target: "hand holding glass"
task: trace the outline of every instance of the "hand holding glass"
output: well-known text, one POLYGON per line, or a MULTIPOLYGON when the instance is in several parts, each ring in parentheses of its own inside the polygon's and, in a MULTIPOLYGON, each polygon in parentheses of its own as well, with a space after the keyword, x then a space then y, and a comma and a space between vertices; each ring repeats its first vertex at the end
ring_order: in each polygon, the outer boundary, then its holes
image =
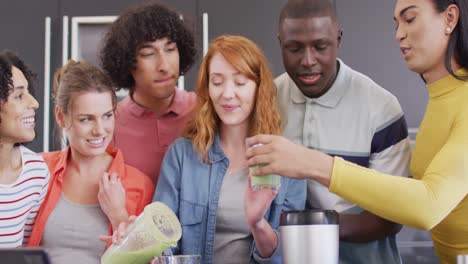
MULTIPOLYGON (((249 168, 249 173, 251 177, 251 185, 252 189, 257 190, 269 190, 278 191, 280 187, 281 179, 279 175, 271 174, 264 175, 260 176, 252 176, 252 171, 264 165, 257 165, 249 168)), ((263 145, 261 144, 256 144, 252 146, 252 148, 263 145)))

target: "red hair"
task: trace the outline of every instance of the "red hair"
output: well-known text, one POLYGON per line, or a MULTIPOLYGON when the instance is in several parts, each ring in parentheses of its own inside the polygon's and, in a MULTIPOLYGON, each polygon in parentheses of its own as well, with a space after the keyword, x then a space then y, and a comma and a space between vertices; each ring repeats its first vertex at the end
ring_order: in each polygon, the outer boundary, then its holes
POLYGON ((257 87, 255 97, 256 98, 253 110, 250 117, 248 136, 252 136, 258 134, 273 134, 277 135, 281 133, 280 115, 277 107, 276 94, 276 88, 274 82, 272 73, 269 67, 268 62, 262 51, 258 48, 256 44, 244 37, 240 36, 222 35, 214 40, 210 45, 208 51, 201 64, 198 74, 196 90, 197 95, 197 99, 194 118, 190 121, 182 135, 191 140, 195 149, 201 156, 204 161, 208 161, 208 151, 214 141, 216 133, 219 131, 220 119, 215 111, 209 95, 209 65, 212 58, 216 53, 220 53, 233 67, 248 78, 256 83, 257 87))

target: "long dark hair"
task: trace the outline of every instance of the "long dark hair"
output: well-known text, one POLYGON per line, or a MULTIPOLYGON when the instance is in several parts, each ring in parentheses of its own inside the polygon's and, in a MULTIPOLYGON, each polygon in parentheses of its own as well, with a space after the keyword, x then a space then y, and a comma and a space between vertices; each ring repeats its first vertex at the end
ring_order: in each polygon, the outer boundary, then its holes
POLYGON ((462 76, 455 74, 451 66, 451 58, 454 56, 457 63, 464 68, 468 68, 468 0, 433 0, 436 9, 439 13, 445 11, 449 5, 454 4, 458 6, 460 12, 458 22, 451 35, 445 58, 445 66, 449 73, 456 78, 461 80, 468 81, 468 76, 462 76))

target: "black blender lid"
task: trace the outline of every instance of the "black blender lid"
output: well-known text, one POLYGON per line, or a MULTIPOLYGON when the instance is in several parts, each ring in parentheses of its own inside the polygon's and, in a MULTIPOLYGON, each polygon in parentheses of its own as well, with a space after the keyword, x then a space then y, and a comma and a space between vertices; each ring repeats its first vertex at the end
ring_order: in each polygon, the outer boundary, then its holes
POLYGON ((311 210, 289 211, 285 211, 281 213, 280 220, 280 226, 299 225, 338 225, 339 221, 338 213, 333 210, 329 210, 309 209, 311 210))

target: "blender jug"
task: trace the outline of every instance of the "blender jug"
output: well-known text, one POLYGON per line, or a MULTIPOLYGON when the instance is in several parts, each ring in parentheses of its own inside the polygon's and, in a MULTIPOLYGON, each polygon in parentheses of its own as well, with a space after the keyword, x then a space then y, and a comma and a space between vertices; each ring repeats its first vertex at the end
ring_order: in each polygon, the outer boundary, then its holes
POLYGON ((281 213, 280 220, 280 229, 282 257, 284 264, 301 264, 305 263, 312 264, 338 264, 339 258, 339 236, 338 213, 333 210, 303 210, 301 211, 286 211, 281 213))
POLYGON ((153 202, 145 207, 143 213, 138 216, 134 223, 130 224, 127 229, 126 235, 119 245, 113 245, 107 249, 101 259, 101 264, 146 264, 154 258, 161 255, 163 251, 172 246, 176 245, 177 241, 181 238, 182 232, 180 223, 178 219, 171 209, 162 203, 158 202, 153 202))

